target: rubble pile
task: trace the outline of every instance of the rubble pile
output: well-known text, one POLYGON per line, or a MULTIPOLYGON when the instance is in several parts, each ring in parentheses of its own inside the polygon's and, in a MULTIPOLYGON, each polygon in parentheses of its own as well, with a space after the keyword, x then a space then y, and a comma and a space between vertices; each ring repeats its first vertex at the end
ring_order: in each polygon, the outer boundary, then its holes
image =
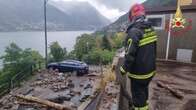
POLYGON ((149 100, 151 103, 151 109, 154 110, 196 110, 196 85, 195 87, 196 81, 196 73, 195 75, 196 65, 194 64, 188 64, 173 62, 158 62, 157 65, 158 65, 157 72, 158 73, 154 79, 153 80, 150 86, 150 96, 149 100))
POLYGON ((118 110, 119 106, 118 108, 119 104, 118 106, 119 103, 120 87, 117 83, 112 81, 113 82, 110 82, 107 84, 101 100, 100 105, 98 110, 118 110))
POLYGON ((37 73, 33 76, 32 80, 26 82, 20 87, 13 90, 7 95, 0 99, 0 110, 27 110, 31 109, 36 110, 46 110, 47 108, 44 104, 39 104, 16 98, 15 95, 20 95, 20 94, 28 97, 32 97, 31 96, 35 98, 42 99, 45 101, 50 101, 58 104, 70 106, 73 108, 77 108, 80 104, 90 97, 94 96, 97 90, 98 89, 94 86, 101 81, 100 80, 100 71, 96 70, 95 71, 91 71, 92 75, 91 74, 82 76, 77 76, 73 73, 60 73, 53 71, 43 71, 39 73, 37 73))

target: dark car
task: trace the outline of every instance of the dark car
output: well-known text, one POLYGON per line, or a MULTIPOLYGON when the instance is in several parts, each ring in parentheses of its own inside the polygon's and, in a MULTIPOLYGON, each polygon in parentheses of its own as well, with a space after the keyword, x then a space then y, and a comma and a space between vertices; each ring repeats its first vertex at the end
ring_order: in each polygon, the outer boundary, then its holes
POLYGON ((47 68, 50 69, 54 70, 58 70, 60 72, 77 72, 77 75, 81 75, 88 74, 89 68, 89 67, 86 63, 75 60, 65 60, 65 61, 54 63, 52 63, 48 64, 47 68))

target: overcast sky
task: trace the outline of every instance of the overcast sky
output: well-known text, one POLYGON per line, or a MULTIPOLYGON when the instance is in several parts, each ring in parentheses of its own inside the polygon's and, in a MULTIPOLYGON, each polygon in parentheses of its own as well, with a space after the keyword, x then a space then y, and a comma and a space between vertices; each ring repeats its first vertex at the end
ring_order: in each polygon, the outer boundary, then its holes
MULTIPOLYGON (((146 1, 144 0, 62 0, 65 1, 86 1, 93 5, 100 13, 112 21, 116 20, 119 17, 129 11, 129 10, 132 4, 133 5, 135 3, 140 3, 146 1)), ((55 0, 58 1, 60 0, 55 0)))

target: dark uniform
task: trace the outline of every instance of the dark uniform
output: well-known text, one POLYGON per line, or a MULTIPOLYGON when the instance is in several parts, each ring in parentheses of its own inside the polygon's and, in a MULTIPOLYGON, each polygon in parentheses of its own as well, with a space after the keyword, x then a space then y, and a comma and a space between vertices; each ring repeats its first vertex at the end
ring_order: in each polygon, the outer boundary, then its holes
POLYGON ((149 22, 145 21, 138 21, 140 22, 136 22, 129 26, 127 30, 127 34, 128 34, 125 41, 125 59, 124 63, 121 67, 120 69, 122 74, 123 75, 127 74, 128 76, 131 80, 131 89, 133 101, 134 107, 135 105, 135 110, 148 110, 148 101, 147 103, 148 97, 148 90, 149 84, 152 78, 155 74, 156 66, 156 46, 157 36, 154 30, 149 22))

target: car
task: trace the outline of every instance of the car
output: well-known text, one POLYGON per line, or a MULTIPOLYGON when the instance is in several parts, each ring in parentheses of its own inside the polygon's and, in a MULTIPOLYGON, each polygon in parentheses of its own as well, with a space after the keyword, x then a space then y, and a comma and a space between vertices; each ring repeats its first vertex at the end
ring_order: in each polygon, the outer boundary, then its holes
POLYGON ((81 75, 88 74, 89 70, 89 66, 85 63, 80 61, 74 60, 64 60, 66 61, 57 62, 48 64, 47 69, 58 70, 60 72, 66 73, 67 72, 77 72, 77 75, 81 75))

